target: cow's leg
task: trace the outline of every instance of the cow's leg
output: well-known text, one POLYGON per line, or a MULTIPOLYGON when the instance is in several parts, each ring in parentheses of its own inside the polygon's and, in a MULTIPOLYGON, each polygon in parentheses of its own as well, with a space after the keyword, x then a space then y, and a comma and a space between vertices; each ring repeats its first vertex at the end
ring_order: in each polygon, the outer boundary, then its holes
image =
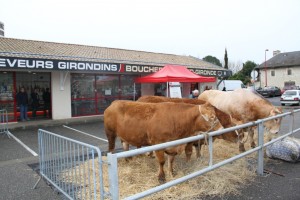
POLYGON ((107 130, 105 130, 107 137, 109 146, 108 149, 109 152, 113 153, 115 149, 115 145, 116 135, 114 132, 107 130))
POLYGON ((173 178, 176 174, 174 171, 173 162, 174 164, 175 155, 177 154, 168 154, 168 169, 170 173, 172 176, 173 178))
POLYGON ((129 144, 128 143, 121 140, 121 141, 123 148, 124 151, 128 151, 129 149, 129 144))
MULTIPOLYGON (((124 151, 128 151, 129 149, 129 143, 126 142, 122 140, 121 141, 123 148, 124 151)), ((130 161, 128 160, 132 159, 132 157, 128 157, 124 159, 127 161, 130 161)))
MULTIPOLYGON (((192 143, 188 143, 185 147, 186 161, 190 161, 193 149, 193 147, 195 143, 193 141, 192 143)), ((201 144, 197 142, 197 144, 199 145, 195 146, 197 157, 198 159, 200 156, 201 144)))
POLYGON ((252 127, 250 127, 248 131, 249 137, 249 141, 252 148, 255 148, 256 146, 256 145, 253 138, 254 136, 254 131, 252 127))
POLYGON ((245 148, 243 140, 245 135, 243 130, 239 135, 238 137, 239 151, 241 153, 246 151, 245 148))
POLYGON ((165 183, 166 180, 165 175, 163 168, 163 167, 165 163, 164 150, 157 150, 159 151, 155 151, 156 157, 159 163, 159 167, 158 180, 160 184, 165 183))
POLYGON ((147 152, 146 155, 151 158, 154 158, 155 157, 153 153, 153 151, 149 152, 147 152))

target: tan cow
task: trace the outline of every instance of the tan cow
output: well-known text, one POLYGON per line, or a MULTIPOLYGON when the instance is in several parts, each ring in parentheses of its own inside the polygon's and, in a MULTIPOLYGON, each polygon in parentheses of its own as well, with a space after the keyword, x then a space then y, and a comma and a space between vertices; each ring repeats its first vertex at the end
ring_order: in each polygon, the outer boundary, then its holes
MULTIPOLYGON (((275 107, 267 100, 249 90, 243 89, 237 89, 237 90, 225 92, 216 90, 208 90, 199 95, 198 99, 202 100, 207 101, 217 108, 226 113, 230 115, 234 118, 244 123, 250 122, 269 117, 282 113, 281 108, 275 107)), ((280 127, 281 123, 281 118, 279 119, 270 120, 264 123, 264 125, 267 131, 274 134, 279 132, 280 127)), ((251 147, 255 147, 256 146, 253 139, 254 132, 253 129, 248 129, 248 131, 251 147)), ((244 144, 240 144, 239 148, 241 152, 245 150, 244 144)))
MULTIPOLYGON (((209 104, 197 105, 174 103, 147 103, 117 100, 116 100, 104 111, 104 122, 105 132, 109 142, 109 152, 113 152, 115 148, 115 141, 118 136, 123 141, 131 145, 139 147, 142 146, 148 146, 184 138, 196 135, 200 131, 218 130, 223 128, 215 114, 214 107, 209 104)), ((165 182, 165 174, 163 168, 165 162, 164 153, 170 154, 174 157, 176 153, 173 148, 155 151, 156 157, 159 163, 159 171, 158 180, 161 182, 165 182)), ((173 160, 171 159, 171 164, 168 168, 173 175, 173 160)), ((192 150, 192 143, 186 145, 186 149, 192 150)))
MULTIPOLYGON (((142 96, 136 101, 142 102, 155 103, 168 102, 181 103, 185 103, 197 105, 201 105, 206 103, 207 101, 202 100, 193 98, 194 99, 184 98, 171 98, 160 96, 142 96)), ((216 115, 220 122, 224 128, 228 128, 242 123, 234 119, 229 115, 222 111, 216 108, 214 108, 216 113, 216 115)), ((239 138, 239 132, 237 131, 235 132, 231 132, 214 137, 214 139, 216 138, 221 139, 232 142, 238 142, 239 138)), ((200 156, 201 145, 205 144, 204 143, 204 140, 200 140, 200 141, 193 144, 196 146, 196 155, 198 159, 200 156)))

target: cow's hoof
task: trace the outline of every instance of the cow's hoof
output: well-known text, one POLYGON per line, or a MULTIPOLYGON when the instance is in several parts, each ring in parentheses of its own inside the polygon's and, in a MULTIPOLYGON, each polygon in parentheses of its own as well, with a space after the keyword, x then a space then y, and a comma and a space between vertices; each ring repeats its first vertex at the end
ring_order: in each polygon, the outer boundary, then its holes
POLYGON ((160 177, 159 175, 158 180, 160 184, 164 184, 166 181, 165 177, 160 177))
POLYGON ((246 151, 244 147, 243 148, 239 148, 240 153, 242 153, 246 151))
POLYGON ((177 172, 173 170, 171 173, 171 176, 174 177, 177 175, 177 172))
POLYGON ((189 162, 191 159, 191 155, 190 155, 186 157, 186 162, 189 162))
POLYGON ((133 159, 133 157, 128 157, 124 159, 126 160, 125 161, 129 162, 129 161, 133 159))
POLYGON ((255 144, 251 144, 251 148, 255 148, 257 146, 255 144))
POLYGON ((154 154, 152 153, 154 152, 147 152, 146 155, 151 158, 155 158, 154 154))

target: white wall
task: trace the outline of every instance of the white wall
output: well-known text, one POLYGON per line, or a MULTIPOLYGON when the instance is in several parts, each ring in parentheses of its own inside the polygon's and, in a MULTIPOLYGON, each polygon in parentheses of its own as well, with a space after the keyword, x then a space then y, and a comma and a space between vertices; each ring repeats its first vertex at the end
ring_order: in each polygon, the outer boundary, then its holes
POLYGON ((52 118, 55 119, 62 119, 71 118, 71 98, 70 73, 66 72, 51 72, 51 88, 52 108, 52 118), (65 80, 64 84, 60 84, 62 83, 64 78, 65 80))
MULTIPOLYGON (((267 72, 267 85, 270 86, 276 86, 282 89, 284 86, 284 82, 291 81, 295 81, 296 85, 300 85, 300 65, 299 67, 283 68, 268 69, 267 72), (290 69, 292 70, 292 74, 290 75, 287 74, 287 70, 290 69), (275 76, 271 76, 271 71, 275 71, 275 76)), ((261 85, 263 88, 266 84, 265 79, 265 73, 264 69, 261 69, 261 85)), ((260 85, 259 81, 255 83, 257 84, 255 85, 260 85)))
POLYGON ((191 87, 191 83, 182 83, 182 97, 184 98, 188 98, 190 94, 191 87))

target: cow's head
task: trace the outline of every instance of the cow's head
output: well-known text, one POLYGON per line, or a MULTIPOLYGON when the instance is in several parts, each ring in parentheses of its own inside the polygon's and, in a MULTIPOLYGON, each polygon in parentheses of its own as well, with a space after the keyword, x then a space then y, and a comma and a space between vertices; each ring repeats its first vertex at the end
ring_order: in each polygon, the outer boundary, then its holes
POLYGON ((199 127, 200 131, 207 132, 219 130, 224 128, 223 127, 216 115, 216 113, 214 108, 211 104, 207 103, 206 104, 200 105, 199 106, 200 118, 202 118, 201 121, 201 123, 199 123, 199 127))
MULTIPOLYGON (((281 123, 282 118, 277 118, 275 119, 266 121, 264 124, 265 127, 267 131, 273 134, 277 134, 279 131, 281 123)), ((276 116, 274 115, 280 114, 282 113, 282 109, 281 108, 273 107, 275 108, 271 110, 270 113, 269 117, 276 116)))
MULTIPOLYGON (((243 130, 242 129, 238 129, 240 130, 231 131, 227 133, 222 134, 219 138, 230 142, 237 143, 239 141, 243 134, 243 130)), ((242 122, 235 119, 231 117, 231 114, 230 116, 230 123, 226 125, 224 125, 224 128, 234 127, 235 126, 243 124, 242 122)))
MULTIPOLYGON (((224 128, 227 128, 242 124, 242 122, 235 119, 230 115, 216 108, 215 109, 216 115, 218 118, 220 122, 224 128)), ((234 130, 236 131, 231 131, 221 135, 215 137, 231 142, 235 143, 238 142, 239 138, 239 134, 243 131, 239 130, 234 130)))

